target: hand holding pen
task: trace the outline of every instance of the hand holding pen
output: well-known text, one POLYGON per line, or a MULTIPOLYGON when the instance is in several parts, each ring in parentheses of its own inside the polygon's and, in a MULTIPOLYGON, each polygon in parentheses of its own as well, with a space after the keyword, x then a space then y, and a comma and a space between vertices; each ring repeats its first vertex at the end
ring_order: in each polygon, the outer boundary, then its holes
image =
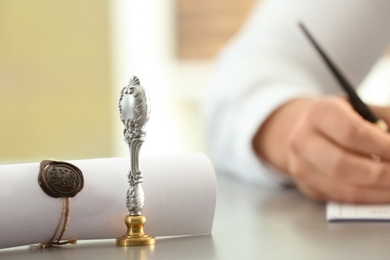
MULTIPOLYGON (((368 107, 361 101, 359 109, 354 104, 358 97, 352 87, 348 93, 349 100, 342 97, 297 98, 288 102, 277 109, 260 128, 253 141, 254 147, 258 154, 266 161, 290 177, 301 192, 311 199, 322 201, 337 201, 355 203, 390 203, 390 135, 386 132, 378 129, 377 123, 386 130, 386 122, 390 122, 390 108, 368 107), (354 98, 351 93, 355 93, 354 98)), ((338 72, 336 79, 340 82, 341 77, 346 81, 339 70, 334 65, 332 68, 338 72)), ((327 58, 327 62, 332 63, 328 57, 322 52, 327 58)))
POLYGON ((342 73, 331 60, 321 47, 319 45, 308 30, 303 23, 299 23, 299 26, 308 39, 321 57, 324 62, 332 73, 335 78, 339 83, 341 88, 345 91, 348 96, 349 100, 351 104, 358 114, 362 116, 366 120, 375 124, 381 129, 386 132, 388 132, 389 128, 387 124, 384 120, 377 117, 377 116, 359 97, 352 86, 342 73))

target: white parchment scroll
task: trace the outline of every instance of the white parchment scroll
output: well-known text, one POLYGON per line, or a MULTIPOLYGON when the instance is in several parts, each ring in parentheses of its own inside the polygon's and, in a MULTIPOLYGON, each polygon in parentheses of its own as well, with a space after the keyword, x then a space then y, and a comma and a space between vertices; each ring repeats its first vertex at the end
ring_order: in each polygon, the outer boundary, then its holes
MULTIPOLYGON (((212 164, 204 154, 181 154, 165 156, 146 156, 140 158, 140 166, 144 179, 143 186, 145 193, 145 206, 142 212, 146 217, 145 233, 152 236, 165 236, 198 235, 211 233, 216 201, 216 180, 212 164)), ((123 219, 128 213, 125 202, 128 185, 127 176, 129 169, 128 157, 66 161, 81 169, 84 177, 84 189, 71 200, 70 220, 63 239, 103 239, 120 237, 127 231, 123 219)), ((54 233, 60 217, 62 204, 60 198, 52 198, 45 194, 41 189, 38 183, 39 163, 0 165, 0 248, 34 244, 48 241, 54 233)))

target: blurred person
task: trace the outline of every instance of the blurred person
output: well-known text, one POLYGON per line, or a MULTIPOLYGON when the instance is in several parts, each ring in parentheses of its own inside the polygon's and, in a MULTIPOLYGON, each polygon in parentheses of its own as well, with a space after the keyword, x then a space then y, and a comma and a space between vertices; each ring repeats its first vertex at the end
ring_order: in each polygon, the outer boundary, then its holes
MULTIPOLYGON (((357 203, 390 203, 390 135, 382 131, 373 124, 365 120, 351 107, 340 86, 297 24, 302 21, 352 84, 358 86, 379 58, 383 57, 390 37, 390 1, 345 0, 341 1, 307 0, 264 0, 255 6, 247 22, 236 36, 223 50, 216 61, 216 67, 208 82, 210 90, 206 107, 210 152, 217 171, 234 175, 242 180, 253 184, 275 182, 283 185, 293 184, 306 196, 317 201, 335 201, 357 203)), ((390 108, 370 106, 379 117, 390 124, 390 108)))

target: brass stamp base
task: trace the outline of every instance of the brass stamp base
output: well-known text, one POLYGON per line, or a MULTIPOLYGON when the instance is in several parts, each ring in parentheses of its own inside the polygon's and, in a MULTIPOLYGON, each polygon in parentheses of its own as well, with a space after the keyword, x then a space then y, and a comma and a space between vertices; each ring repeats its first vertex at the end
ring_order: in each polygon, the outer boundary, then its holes
POLYGON ((148 235, 144 233, 144 227, 146 220, 146 219, 143 215, 137 216, 133 216, 127 215, 124 220, 127 227, 127 232, 121 237, 116 239, 116 245, 119 246, 127 247, 132 246, 147 246, 154 245, 156 241, 154 237, 148 236, 148 235))

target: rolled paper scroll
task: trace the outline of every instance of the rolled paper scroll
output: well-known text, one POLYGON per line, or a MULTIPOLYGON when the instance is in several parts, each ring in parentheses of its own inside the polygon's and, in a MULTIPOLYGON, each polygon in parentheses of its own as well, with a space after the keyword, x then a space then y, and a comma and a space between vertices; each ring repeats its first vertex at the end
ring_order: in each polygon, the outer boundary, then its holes
MULTIPOLYGON (((216 181, 213 167, 207 156, 200 154, 181 154, 165 156, 145 156, 140 158, 143 169, 145 181, 143 187, 148 196, 142 213, 148 216, 145 231, 158 237, 167 236, 198 235, 211 233, 216 201, 216 181)), ((84 188, 71 201, 70 219, 63 239, 102 239, 115 238, 123 234, 123 223, 117 220, 128 214, 124 195, 128 189, 127 178, 123 173, 128 170, 128 158, 123 158, 111 158, 67 161, 79 168, 82 172, 84 177, 84 188)), ((48 196, 40 187, 38 183, 38 176, 40 167, 38 163, 0 165, 0 248, 34 244, 49 240, 58 223, 61 211, 61 199, 48 196)))

